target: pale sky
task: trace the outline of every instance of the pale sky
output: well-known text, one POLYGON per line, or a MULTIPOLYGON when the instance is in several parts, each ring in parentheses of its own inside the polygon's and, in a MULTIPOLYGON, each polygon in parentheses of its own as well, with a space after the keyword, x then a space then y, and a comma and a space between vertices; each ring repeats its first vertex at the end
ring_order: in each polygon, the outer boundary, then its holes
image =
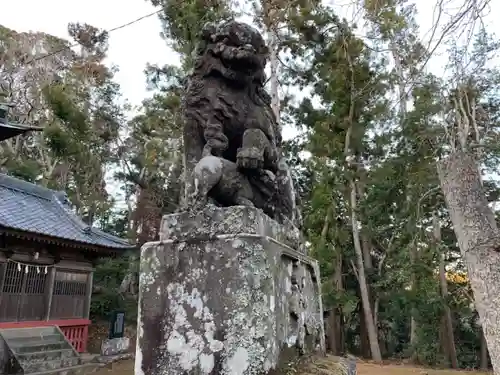
MULTIPOLYGON (((0 25, 19 31, 40 31, 67 39, 67 23, 72 22, 83 22, 108 30, 127 23, 156 10, 147 0, 88 0, 84 1, 66 0, 18 0, 5 3, 0 14, 0 25)), ((178 62, 178 58, 166 45, 164 41, 160 36, 161 27, 157 16, 151 16, 132 25, 116 31, 110 34, 108 61, 119 66, 120 70, 116 77, 125 98, 135 105, 140 104, 141 100, 147 95, 143 71, 146 63, 158 64, 173 63, 178 62)), ((430 35, 429 31, 433 23, 433 6, 437 0, 421 0, 417 2, 419 14, 418 19, 423 39, 427 40, 430 35)), ((490 30, 500 36, 500 23, 495 23, 494 17, 500 13, 500 1, 492 0, 490 14, 486 19, 490 30)), ((359 15, 355 14, 352 8, 344 5, 355 2, 350 0, 330 0, 340 13, 350 19, 359 19, 359 15)), ((443 61, 436 56, 428 66, 431 70, 440 69, 443 61)), ((451 12, 456 11, 451 3, 448 7, 451 12)), ((463 0, 451 0, 455 5, 463 0)), ((447 17, 443 16, 444 23, 447 17)))
MULTIPOLYGON (((152 5, 144 0, 87 0, 83 1, 69 0, 16 0, 4 4, 0 13, 0 24, 17 31, 41 31, 58 37, 69 38, 67 32, 67 25, 71 22, 87 23, 100 28, 108 30, 126 23, 155 11, 152 5)), ((162 64, 177 61, 176 57, 166 46, 160 35, 161 27, 157 16, 153 16, 110 34, 109 47, 109 62, 118 65, 120 70, 116 77, 124 95, 132 104, 139 104, 145 96, 145 82, 143 71, 147 62, 162 64)))

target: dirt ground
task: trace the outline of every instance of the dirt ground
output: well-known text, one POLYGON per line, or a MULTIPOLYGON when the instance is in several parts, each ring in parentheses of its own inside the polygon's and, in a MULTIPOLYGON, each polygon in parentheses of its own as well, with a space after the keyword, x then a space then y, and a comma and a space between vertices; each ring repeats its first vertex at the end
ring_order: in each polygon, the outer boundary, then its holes
MULTIPOLYGON (((401 365, 377 365, 369 363, 360 363, 358 365, 358 375, 410 375, 414 374, 423 375, 478 375, 486 375, 487 373, 476 372, 468 371, 436 370, 412 367, 401 365)), ((112 369, 106 368, 102 369, 93 375, 134 375, 134 362, 131 360, 113 364, 112 369)), ((329 370, 329 365, 332 362, 327 359, 322 359, 318 365, 318 366, 301 375, 311 375, 315 374, 322 375, 326 375, 330 374, 334 375, 333 370, 329 370)))

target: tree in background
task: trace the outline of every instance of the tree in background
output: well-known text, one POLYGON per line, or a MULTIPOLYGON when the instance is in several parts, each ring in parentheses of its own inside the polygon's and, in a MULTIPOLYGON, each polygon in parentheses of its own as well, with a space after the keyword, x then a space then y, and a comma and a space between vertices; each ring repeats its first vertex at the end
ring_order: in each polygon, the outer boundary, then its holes
MULTIPOLYGON (((301 68, 296 64, 294 69, 297 83, 303 87, 312 87, 312 94, 319 100, 319 105, 313 105, 310 99, 304 99, 295 112, 296 122, 307 126, 309 142, 306 148, 311 152, 315 169, 320 177, 316 179, 317 187, 312 193, 313 202, 319 197, 326 198, 326 204, 321 211, 314 209, 313 217, 322 212, 322 224, 312 230, 317 240, 313 242, 316 252, 322 252, 329 231, 342 231, 345 239, 346 229, 351 233, 353 252, 344 260, 344 254, 337 248, 336 265, 328 282, 340 292, 342 283, 340 279, 344 263, 353 268, 358 283, 362 309, 361 311, 370 350, 375 361, 382 361, 367 273, 366 263, 372 264, 372 257, 367 248, 363 249, 359 223, 359 205, 363 197, 360 190, 363 177, 361 171, 370 146, 366 142, 366 135, 374 125, 385 104, 383 99, 384 87, 384 74, 361 39, 354 36, 354 29, 345 21, 341 21, 329 8, 317 6, 314 11, 294 18, 295 33, 299 38, 289 45, 293 55, 301 57, 305 65, 301 68), (326 183, 330 191, 325 192, 326 183)), ((333 337, 339 329, 338 318, 332 318, 332 326, 336 327, 333 337)))
MULTIPOLYGON (((116 235, 126 236, 128 223, 120 227, 118 218, 115 228, 110 227, 111 210, 115 200, 107 193, 105 177, 106 169, 122 156, 117 153, 117 145, 125 124, 124 108, 117 103, 120 87, 112 80, 116 68, 109 68, 103 63, 108 47, 108 33, 86 24, 69 24, 68 31, 74 43, 40 33, 20 33, 0 27, 1 53, 0 86, 14 107, 11 120, 43 127, 43 133, 32 133, 7 140, 0 145, 0 167, 2 171, 23 179, 54 189, 67 191, 76 212, 90 225, 101 225, 116 235)), ((93 298, 91 311, 93 316, 100 316, 128 302, 116 293, 121 283, 113 278, 128 268, 129 256, 122 259, 102 261, 96 268, 95 285, 98 292, 93 298)))
MULTIPOLYGON (((406 127, 408 110, 408 95, 407 90, 411 81, 415 78, 418 61, 425 57, 425 49, 418 40, 418 27, 415 21, 415 4, 408 5, 403 1, 372 1, 368 0, 363 3, 367 19, 373 29, 372 33, 378 37, 377 48, 389 47, 390 55, 394 63, 393 78, 397 93, 397 103, 398 111, 396 125, 402 131, 406 127)), ((417 340, 417 309, 414 305, 412 312, 410 335, 410 343, 415 349, 417 340)), ((409 247, 411 265, 415 265, 418 255, 416 243, 409 247)), ((405 190, 407 194, 406 198, 409 205, 413 201, 412 192, 412 187, 409 180, 405 190)), ((412 289, 416 289, 417 275, 414 268, 411 279, 412 289)), ((414 352, 414 357, 418 353, 414 352)))
MULTIPOLYGON (((371 91, 378 100, 377 106, 361 106, 367 113, 365 122, 355 121, 359 131, 354 132, 354 150, 347 154, 351 167, 345 161, 346 129, 338 126, 338 121, 345 126, 347 115, 329 114, 330 108, 340 111, 349 101, 349 87, 339 82, 328 84, 340 69, 337 59, 328 61, 320 68, 321 60, 312 60, 314 69, 301 69, 300 63, 315 58, 315 52, 325 45, 325 33, 317 30, 336 30, 338 22, 323 17, 314 9, 299 15, 289 23, 292 37, 288 42, 295 60, 286 69, 285 76, 297 83, 304 82, 302 89, 313 88, 313 99, 293 107, 290 113, 296 123, 308 126, 305 148, 311 151, 312 157, 308 162, 299 162, 300 167, 313 170, 313 187, 305 207, 307 235, 321 264, 325 302, 333 311, 329 327, 332 331, 331 337, 344 337, 338 342, 332 342, 330 347, 342 350, 342 342, 348 342, 349 349, 368 357, 372 356, 368 331, 371 320, 364 307, 361 291, 363 284, 359 271, 361 262, 372 315, 382 355, 408 357, 421 363, 447 363, 455 367, 470 363, 478 366, 479 342, 476 329, 472 347, 467 348, 461 341, 472 326, 457 317, 457 310, 465 318, 473 315, 465 287, 440 280, 439 274, 446 276, 450 266, 458 273, 461 266, 450 221, 447 217, 434 162, 440 147, 436 139, 443 133, 434 125, 442 107, 442 82, 423 70, 434 48, 426 48, 419 42, 414 20, 415 9, 398 2, 363 3, 366 18, 372 29, 369 39, 364 39, 364 48, 371 52, 369 66, 377 73, 359 89, 371 91), (440 218, 441 240, 433 232, 432 219, 437 212, 440 218), (323 154, 315 154, 313 140, 323 145, 323 154), (386 69, 390 60, 395 62, 395 69, 386 69), (344 94, 343 101, 332 93, 344 94), (413 102, 409 110, 405 102, 413 102)), ((461 12, 451 23, 464 19, 466 13, 461 12)), ((355 34, 354 26, 346 23, 346 28, 355 34)), ((338 75, 346 81, 349 71, 338 75)), ((362 73, 354 76, 362 80, 362 73)), ((329 55, 322 50, 321 57, 329 55)))
POLYGON ((112 148, 123 122, 122 108, 115 102, 119 94, 118 86, 113 80, 114 71, 104 65, 108 43, 108 36, 106 32, 85 24, 69 24, 68 31, 77 46, 77 52, 71 49, 69 42, 41 33, 20 33, 0 27, 0 38, 2 42, 0 84, 2 90, 14 106, 11 120, 43 127, 43 132, 30 134, 5 141, 0 148, 0 167, 3 171, 50 188, 67 191, 78 213, 90 224, 108 210, 113 201, 105 190, 104 167, 113 159, 112 148))
POLYGON ((489 67, 488 62, 497 51, 500 45, 497 41, 491 39, 484 29, 480 29, 474 44, 472 51, 454 46, 450 66, 453 71, 452 81, 444 84, 443 96, 446 100, 438 125, 444 131, 438 141, 442 147, 441 159, 437 165, 440 183, 462 256, 467 265, 468 273, 474 293, 476 306, 495 372, 500 373, 500 323, 498 296, 500 289, 500 272, 498 268, 500 261, 498 242, 500 237, 495 215, 489 206, 487 191, 483 185, 483 170, 487 170, 492 160, 496 163, 498 159, 498 108, 499 100, 497 88, 500 76, 498 69, 489 67), (465 62, 464 55, 469 57, 465 62))

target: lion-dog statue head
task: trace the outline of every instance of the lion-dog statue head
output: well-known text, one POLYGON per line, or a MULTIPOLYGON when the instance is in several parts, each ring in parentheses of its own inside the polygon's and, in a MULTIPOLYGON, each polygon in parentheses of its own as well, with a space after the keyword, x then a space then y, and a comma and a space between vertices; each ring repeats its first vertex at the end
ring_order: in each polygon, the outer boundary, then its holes
POLYGON ((242 85, 250 85, 255 84, 262 87, 266 79, 264 71, 268 57, 269 52, 264 40, 259 31, 246 24, 233 21, 226 21, 217 25, 211 24, 206 24, 203 28, 201 34, 201 39, 196 52, 197 56, 195 67, 195 72, 199 74, 208 75, 216 73, 229 80, 242 85))

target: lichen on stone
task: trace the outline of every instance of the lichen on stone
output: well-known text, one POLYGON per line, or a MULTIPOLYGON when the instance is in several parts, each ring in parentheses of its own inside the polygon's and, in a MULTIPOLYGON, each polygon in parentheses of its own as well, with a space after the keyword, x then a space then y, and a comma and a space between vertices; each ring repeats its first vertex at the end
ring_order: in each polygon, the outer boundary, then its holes
POLYGON ((297 356, 302 352, 324 350, 320 337, 323 333, 319 278, 314 261, 285 244, 269 235, 283 230, 270 230, 258 210, 244 211, 233 207, 226 209, 232 218, 235 212, 248 212, 247 217, 240 217, 238 223, 227 221, 220 209, 211 209, 199 215, 211 217, 210 228, 201 228, 196 222, 199 216, 189 219, 182 213, 167 220, 177 226, 169 229, 175 237, 144 246, 141 263, 141 307, 139 321, 143 328, 138 347, 137 368, 142 368, 148 375, 219 374, 261 375, 279 367, 283 350, 295 351, 297 356), (235 233, 243 221, 247 222, 252 218, 249 227, 255 229, 249 233, 235 233), (290 308, 293 290, 298 298, 297 310, 293 313, 290 308), (216 219, 225 222, 222 226, 217 223, 216 219))

